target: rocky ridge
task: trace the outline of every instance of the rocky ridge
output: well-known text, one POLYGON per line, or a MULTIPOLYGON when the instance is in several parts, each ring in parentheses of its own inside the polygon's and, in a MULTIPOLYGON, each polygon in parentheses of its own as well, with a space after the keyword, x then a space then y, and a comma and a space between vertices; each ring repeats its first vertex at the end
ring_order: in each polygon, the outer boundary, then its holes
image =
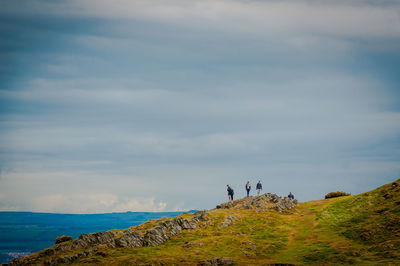
POLYGON ((200 223, 207 220, 207 211, 204 210, 194 213, 191 221, 181 217, 159 222, 151 229, 140 232, 134 231, 132 228, 118 231, 106 231, 80 235, 78 238, 72 241, 63 242, 51 247, 33 254, 27 257, 13 259, 12 262, 3 264, 4 265, 35 265, 39 264, 50 265, 56 265, 64 263, 71 263, 78 259, 92 255, 103 255, 99 251, 99 247, 118 248, 133 248, 147 246, 156 246, 168 241, 171 237, 182 234, 183 230, 192 230, 202 225, 200 223), (75 251, 73 255, 69 256, 59 256, 56 260, 48 258, 64 251, 75 251), (83 249, 85 251, 79 251, 83 249))
MULTIPOLYGON (((189 219, 179 217, 160 221, 150 228, 145 230, 141 230, 137 227, 121 230, 113 230, 80 235, 77 239, 59 243, 47 249, 37 252, 26 257, 13 259, 12 262, 3 264, 4 265, 56 265, 64 263, 71 263, 79 259, 95 255, 102 256, 103 252, 101 250, 105 248, 135 248, 149 246, 157 246, 171 239, 171 237, 182 234, 186 230, 193 230, 199 227, 206 226, 210 224, 207 210, 195 212, 189 219)), ((224 203, 216 206, 216 209, 256 209, 260 211, 275 210, 279 212, 296 207, 297 201, 286 198, 282 198, 274 194, 267 193, 262 195, 240 199, 224 203)), ((223 228, 229 226, 237 221, 237 217, 229 215, 225 221, 218 227, 223 228)), ((221 265, 228 261, 222 258, 204 262, 204 265, 221 265)))

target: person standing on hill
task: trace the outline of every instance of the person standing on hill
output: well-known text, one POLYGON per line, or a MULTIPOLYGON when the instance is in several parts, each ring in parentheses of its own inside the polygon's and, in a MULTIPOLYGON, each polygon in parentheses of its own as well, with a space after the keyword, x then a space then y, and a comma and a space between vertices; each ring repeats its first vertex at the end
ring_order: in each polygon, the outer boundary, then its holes
POLYGON ((228 197, 229 201, 232 201, 233 200, 234 190, 229 186, 231 185, 227 184, 228 197))
POLYGON ((294 196, 291 191, 288 196, 288 198, 294 200, 294 196))
POLYGON ((259 180, 256 186, 257 192, 258 197, 260 194, 261 189, 262 191, 262 185, 260 181, 261 180, 259 180))
POLYGON ((245 188, 247 192, 247 197, 249 197, 249 193, 251 189, 251 186, 248 180, 245 186, 245 188))

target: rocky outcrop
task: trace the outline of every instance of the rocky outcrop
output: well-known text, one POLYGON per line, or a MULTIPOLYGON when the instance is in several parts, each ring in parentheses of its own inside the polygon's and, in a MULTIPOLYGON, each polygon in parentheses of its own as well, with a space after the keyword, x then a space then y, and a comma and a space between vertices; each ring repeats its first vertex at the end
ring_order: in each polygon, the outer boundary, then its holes
POLYGON ((139 247, 143 246, 143 236, 140 234, 129 229, 128 228, 127 233, 126 233, 122 236, 118 238, 115 239, 115 243, 117 247, 131 247, 129 248, 139 247))
POLYGON ((252 196, 232 201, 226 202, 216 206, 217 209, 258 209, 264 211, 271 209, 281 212, 281 211, 294 208, 297 204, 297 200, 292 200, 286 197, 282 198, 275 194, 267 193, 259 196, 252 196))
POLYGON ((76 247, 84 247, 93 246, 101 244, 105 244, 111 246, 115 246, 115 237, 116 233, 109 231, 102 231, 104 232, 99 232, 88 234, 83 234, 78 237, 79 238, 74 241, 73 242, 73 246, 76 247))
POLYGON ((183 230, 191 230, 195 228, 190 222, 183 218, 176 218, 178 219, 168 220, 160 223, 153 229, 148 231, 144 234, 143 241, 143 246, 155 246, 165 242, 173 236, 181 234, 183 230))
POLYGON ((202 222, 207 220, 207 211, 199 211, 194 213, 191 220, 180 217, 160 222, 150 229, 143 231, 135 231, 131 229, 122 230, 118 232, 109 231, 99 232, 88 234, 83 234, 76 239, 72 241, 63 242, 59 244, 39 252, 33 254, 27 257, 13 259, 11 263, 7 263, 2 265, 31 265, 44 264, 39 262, 44 262, 45 265, 57 265, 61 263, 71 263, 78 259, 90 256, 97 252, 100 246, 106 246, 110 248, 120 247, 133 248, 145 246, 156 246, 168 241, 171 237, 182 234, 184 230, 191 230, 196 228, 202 222), (78 252, 71 256, 61 255, 62 251, 71 251, 76 250, 79 248, 85 248, 86 251, 78 252), (60 253, 60 256, 55 260, 49 257, 60 253))
POLYGON ((202 211, 197 211, 196 214, 195 212, 191 221, 192 226, 196 227, 199 222, 206 221, 207 219, 206 214, 207 216, 207 211, 205 210, 200 210, 202 211))

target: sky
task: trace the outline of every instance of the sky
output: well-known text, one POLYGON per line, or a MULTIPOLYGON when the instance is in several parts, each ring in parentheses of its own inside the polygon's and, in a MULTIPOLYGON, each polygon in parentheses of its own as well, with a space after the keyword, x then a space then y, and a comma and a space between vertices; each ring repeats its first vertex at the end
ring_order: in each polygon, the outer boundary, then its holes
POLYGON ((255 189, 256 181, 261 180, 263 191, 285 196, 291 191, 299 201, 322 199, 327 192, 340 190, 354 194, 368 191, 400 177, 400 2, 388 0, 321 1, 311 0, 207 0, 199 1, 177 0, 84 0, 0 0, 0 211, 24 211, 70 213, 93 213, 135 211, 168 211, 212 208, 227 199, 226 184, 231 184, 237 198, 245 196, 244 185, 248 179, 255 189))

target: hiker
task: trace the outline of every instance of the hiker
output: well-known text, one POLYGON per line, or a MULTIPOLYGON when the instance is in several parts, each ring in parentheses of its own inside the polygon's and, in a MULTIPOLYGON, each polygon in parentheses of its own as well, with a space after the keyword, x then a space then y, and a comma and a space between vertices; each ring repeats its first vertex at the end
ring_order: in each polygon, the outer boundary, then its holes
POLYGON ((234 190, 231 188, 229 184, 227 184, 228 197, 229 201, 233 201, 234 190))
POLYGON ((251 186, 248 180, 245 186, 245 188, 247 192, 247 197, 249 197, 249 193, 251 189, 251 186))
POLYGON ((288 198, 294 200, 294 196, 291 191, 288 196, 288 198))
POLYGON ((260 181, 261 180, 259 180, 256 186, 257 192, 258 197, 260 194, 261 189, 262 191, 262 185, 260 181))

